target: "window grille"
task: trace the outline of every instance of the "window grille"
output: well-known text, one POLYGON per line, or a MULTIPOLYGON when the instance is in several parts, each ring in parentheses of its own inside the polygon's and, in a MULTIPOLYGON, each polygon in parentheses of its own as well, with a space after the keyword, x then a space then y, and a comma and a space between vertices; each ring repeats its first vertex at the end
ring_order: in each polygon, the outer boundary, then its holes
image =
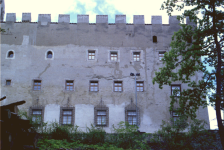
POLYGON ((140 124, 140 120, 139 113, 140 115, 139 111, 140 113, 138 106, 136 109, 136 105, 132 102, 134 101, 132 99, 131 102, 128 106, 125 107, 125 121, 129 123, 131 125, 138 125, 140 124))

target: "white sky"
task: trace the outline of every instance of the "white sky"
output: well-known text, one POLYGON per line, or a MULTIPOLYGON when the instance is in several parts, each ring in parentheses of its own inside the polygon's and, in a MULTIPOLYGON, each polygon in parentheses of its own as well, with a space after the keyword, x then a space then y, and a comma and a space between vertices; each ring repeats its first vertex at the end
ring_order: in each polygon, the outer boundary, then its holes
MULTIPOLYGON (((165 11, 160 10, 161 5, 164 0, 5 0, 5 13, 16 13, 16 17, 17 17, 16 21, 21 21, 22 13, 31 13, 31 22, 37 22, 38 14, 51 14, 51 22, 58 22, 58 14, 70 14, 70 22, 77 23, 77 14, 89 14, 89 23, 96 23, 96 15, 108 15, 109 23, 115 23, 115 14, 126 14, 126 23, 133 23, 133 15, 145 15, 145 24, 151 24, 151 15, 161 15, 163 20, 163 24, 168 24, 168 16, 165 11)), ((215 112, 212 107, 208 107, 210 124, 211 129, 217 128, 217 124, 215 112)), ((176 12, 171 15, 177 15, 182 12, 176 12)))

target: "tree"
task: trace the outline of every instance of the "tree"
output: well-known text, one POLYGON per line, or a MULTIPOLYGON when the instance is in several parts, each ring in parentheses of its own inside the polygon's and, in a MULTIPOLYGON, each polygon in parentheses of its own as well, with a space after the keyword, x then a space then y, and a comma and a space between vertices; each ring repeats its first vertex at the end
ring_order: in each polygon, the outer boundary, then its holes
POLYGON ((161 9, 166 10, 169 16, 175 9, 180 11, 189 6, 181 15, 177 17, 181 22, 185 18, 189 18, 191 22, 195 24, 194 26, 187 24, 180 24, 181 28, 179 31, 174 33, 171 44, 171 50, 164 55, 163 62, 166 65, 154 74, 157 76, 153 79, 153 83, 158 82, 160 89, 164 85, 171 85, 172 82, 179 81, 188 85, 188 89, 183 90, 178 97, 171 96, 170 110, 173 110, 174 103, 178 102, 180 107, 176 110, 178 114, 187 116, 191 118, 196 118, 196 112, 200 106, 206 107, 207 105, 206 96, 208 96, 209 102, 215 106, 217 121, 222 144, 224 149, 224 128, 221 116, 221 110, 223 109, 224 85, 224 13, 224 0, 186 0, 181 3, 177 3, 177 0, 167 0, 162 4, 161 9), (197 82, 190 79, 198 72, 203 72, 203 76, 201 80, 197 82), (213 67, 212 71, 209 71, 206 66, 213 67), (208 94, 209 90, 215 92, 208 94), (198 15, 200 11, 202 15, 198 15))

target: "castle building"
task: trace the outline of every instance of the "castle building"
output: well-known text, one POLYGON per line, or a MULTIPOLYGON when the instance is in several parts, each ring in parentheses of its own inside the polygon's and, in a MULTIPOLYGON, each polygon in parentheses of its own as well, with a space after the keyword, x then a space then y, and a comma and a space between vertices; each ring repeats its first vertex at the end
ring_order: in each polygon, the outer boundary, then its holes
MULTIPOLYGON (((78 125, 80 129, 84 131, 92 124, 103 128, 110 133, 113 124, 116 125, 121 121, 127 121, 131 124, 137 124, 141 132, 151 133, 158 130, 163 120, 169 121, 172 116, 174 120, 179 116, 174 113, 169 111, 170 101, 170 96, 175 88, 181 90, 186 89, 186 85, 176 81, 172 86, 165 85, 163 89, 159 89, 158 84, 153 85, 152 80, 156 72, 164 65, 161 60, 165 52, 170 50, 169 43, 174 32, 180 29, 179 22, 175 16, 169 17, 169 24, 162 24, 162 16, 152 16, 152 24, 145 24, 143 15, 133 15, 133 24, 126 24, 126 15, 116 15, 115 24, 108 23, 108 15, 96 15, 96 23, 89 23, 89 15, 77 15, 77 23, 70 23, 70 15, 59 15, 58 22, 51 22, 51 14, 39 14, 38 18, 38 22, 31 22, 31 13, 22 13, 22 22, 16 22, 16 13, 7 13, 5 22, 1 22, 1 28, 7 32, 1 33, 1 96, 7 96, 7 99, 3 100, 1 105, 5 105, 16 101, 23 100, 27 102, 23 105, 19 106, 20 110, 26 110, 36 121, 40 118, 46 122, 55 121, 62 125, 72 124, 73 125, 78 125), (131 76, 130 73, 137 74, 135 83, 135 76, 131 76)), ((198 118, 206 120, 209 123, 207 108, 200 108, 197 112, 198 118)), ((202 74, 198 72, 192 79, 196 81, 201 80, 202 74)), ((191 24, 188 19, 186 24, 191 24)))

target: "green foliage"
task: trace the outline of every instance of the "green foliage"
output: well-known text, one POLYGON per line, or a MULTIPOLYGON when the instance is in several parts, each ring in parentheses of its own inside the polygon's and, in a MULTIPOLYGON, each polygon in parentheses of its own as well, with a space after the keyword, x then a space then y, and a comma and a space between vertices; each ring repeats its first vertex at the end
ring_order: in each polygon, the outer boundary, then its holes
POLYGON ((206 123, 203 121, 194 119, 189 125, 184 119, 180 119, 178 120, 179 122, 178 123, 184 124, 184 128, 180 125, 175 125, 171 123, 167 122, 163 122, 161 126, 161 130, 160 130, 154 134, 153 139, 152 137, 151 142, 157 143, 160 145, 156 148, 162 149, 169 150, 180 150, 178 149, 185 150, 189 150, 196 149, 194 150, 208 149, 210 148, 216 150, 221 149, 218 145, 218 141, 214 138, 214 134, 207 131, 204 127, 206 123))
POLYGON ((4 32, 2 33, 6 32, 5 29, 0 28, 0 32, 4 32))

